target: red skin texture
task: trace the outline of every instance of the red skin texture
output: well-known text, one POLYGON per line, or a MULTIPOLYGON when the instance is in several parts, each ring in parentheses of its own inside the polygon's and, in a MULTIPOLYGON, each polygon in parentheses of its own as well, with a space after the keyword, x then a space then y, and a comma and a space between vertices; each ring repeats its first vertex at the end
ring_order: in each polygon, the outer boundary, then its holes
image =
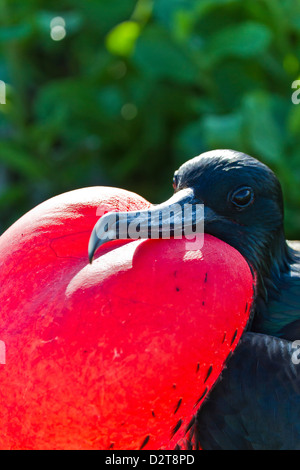
POLYGON ((147 240, 110 242, 99 249, 92 265, 88 263, 87 247, 90 234, 97 220, 96 209, 100 206, 107 210, 134 210, 151 207, 149 203, 136 194, 115 188, 93 187, 62 194, 41 204, 21 218, 0 237, 0 296, 1 314, 0 339, 6 345, 6 364, 0 364, 0 449, 140 449, 172 449, 184 437, 186 426, 205 397, 195 406, 199 397, 210 390, 218 377, 230 352, 234 350, 247 323, 253 295, 253 279, 247 263, 236 250, 214 237, 206 235, 202 251, 187 251, 185 240, 147 240), (180 421, 182 425, 172 438, 172 431, 180 421))

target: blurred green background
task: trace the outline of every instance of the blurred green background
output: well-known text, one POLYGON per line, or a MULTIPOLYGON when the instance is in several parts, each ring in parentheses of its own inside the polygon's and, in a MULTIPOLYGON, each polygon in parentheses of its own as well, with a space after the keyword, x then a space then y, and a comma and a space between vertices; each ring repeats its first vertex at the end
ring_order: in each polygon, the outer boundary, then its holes
POLYGON ((251 154, 266 163, 276 172, 284 188, 286 212, 286 231, 288 238, 300 238, 300 106, 292 103, 292 82, 300 77, 300 0, 68 0, 53 1, 31 0, 0 0, 0 79, 6 83, 6 104, 0 104, 0 233, 24 213, 45 199, 66 191, 86 186, 101 185, 117 186, 137 192, 155 204, 172 195, 172 172, 187 159, 214 148, 232 148, 251 154), (54 41, 50 23, 57 15, 64 18, 66 37, 54 41))

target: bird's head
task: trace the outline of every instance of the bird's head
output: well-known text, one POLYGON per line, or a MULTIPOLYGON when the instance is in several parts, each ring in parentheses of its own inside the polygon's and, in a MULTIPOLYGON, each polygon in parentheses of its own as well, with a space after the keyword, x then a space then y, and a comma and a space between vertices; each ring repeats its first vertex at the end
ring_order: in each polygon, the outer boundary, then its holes
POLYGON ((284 269, 285 259, 285 241, 283 223, 284 218, 283 197, 280 183, 274 173, 265 165, 254 158, 243 153, 231 150, 215 150, 203 154, 185 163, 175 172, 173 183, 176 193, 187 187, 192 189, 196 200, 202 201, 204 205, 204 222, 205 232, 209 233, 231 245, 239 251, 262 277, 268 276, 271 270, 284 269))
POLYGON ((174 194, 167 202, 152 207, 153 209, 130 214, 121 213, 117 222, 114 214, 107 214, 100 219, 94 229, 90 240, 89 255, 91 260, 97 247, 112 239, 121 238, 129 238, 127 228, 134 218, 139 216, 141 236, 135 238, 151 238, 151 229, 155 226, 158 230, 159 236, 165 236, 165 230, 176 229, 182 230, 182 234, 191 234, 195 227, 195 211, 190 212, 189 221, 182 209, 187 204, 194 207, 198 204, 204 205, 204 231, 222 240, 237 249, 247 260, 257 273, 261 292, 266 291, 264 281, 279 276, 281 271, 287 270, 289 253, 285 240, 283 225, 284 212, 281 186, 274 173, 265 165, 254 158, 243 153, 231 150, 214 150, 202 154, 186 162, 175 172, 173 180, 174 194), (163 214, 165 209, 169 216, 165 219, 158 216, 159 212, 163 214), (107 229, 105 233, 103 231, 105 225, 107 229))

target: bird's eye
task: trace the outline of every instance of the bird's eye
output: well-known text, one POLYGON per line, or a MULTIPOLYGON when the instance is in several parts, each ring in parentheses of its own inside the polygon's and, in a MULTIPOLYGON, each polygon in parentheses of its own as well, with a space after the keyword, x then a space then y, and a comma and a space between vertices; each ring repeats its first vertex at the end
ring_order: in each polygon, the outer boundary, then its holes
POLYGON ((173 185, 174 191, 177 187, 178 183, 178 175, 175 173, 173 177, 173 185))
POLYGON ((246 207, 252 203, 254 199, 254 194, 252 188, 248 187, 243 187, 236 190, 231 194, 230 199, 230 200, 236 207, 241 209, 246 207))

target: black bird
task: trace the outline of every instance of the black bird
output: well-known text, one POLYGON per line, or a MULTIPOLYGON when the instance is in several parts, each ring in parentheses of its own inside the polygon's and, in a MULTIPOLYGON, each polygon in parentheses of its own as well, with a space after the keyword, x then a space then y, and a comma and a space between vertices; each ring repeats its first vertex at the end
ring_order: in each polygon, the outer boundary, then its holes
POLYGON ((300 359, 300 247, 292 246, 285 240, 283 198, 280 184, 274 173, 264 164, 246 154, 231 150, 215 150, 203 154, 188 161, 175 172, 173 181, 174 195, 167 201, 151 210, 151 223, 148 219, 149 211, 125 214, 120 213, 117 221, 109 213, 102 217, 96 225, 90 238, 89 255, 91 261, 98 246, 112 239, 127 238, 125 229, 138 214, 141 221, 139 238, 151 237, 151 228, 156 228, 160 236, 171 226, 174 233, 178 230, 185 234, 192 233, 196 222, 194 213, 182 224, 183 213, 180 209, 185 204, 204 204, 204 228, 206 232, 224 241, 238 250, 244 257, 257 276, 256 294, 251 321, 226 368, 198 412, 194 425, 187 436, 186 447, 196 449, 200 447, 204 449, 300 449, 300 359), (157 216, 158 212, 166 209, 170 216, 161 221, 157 216))

